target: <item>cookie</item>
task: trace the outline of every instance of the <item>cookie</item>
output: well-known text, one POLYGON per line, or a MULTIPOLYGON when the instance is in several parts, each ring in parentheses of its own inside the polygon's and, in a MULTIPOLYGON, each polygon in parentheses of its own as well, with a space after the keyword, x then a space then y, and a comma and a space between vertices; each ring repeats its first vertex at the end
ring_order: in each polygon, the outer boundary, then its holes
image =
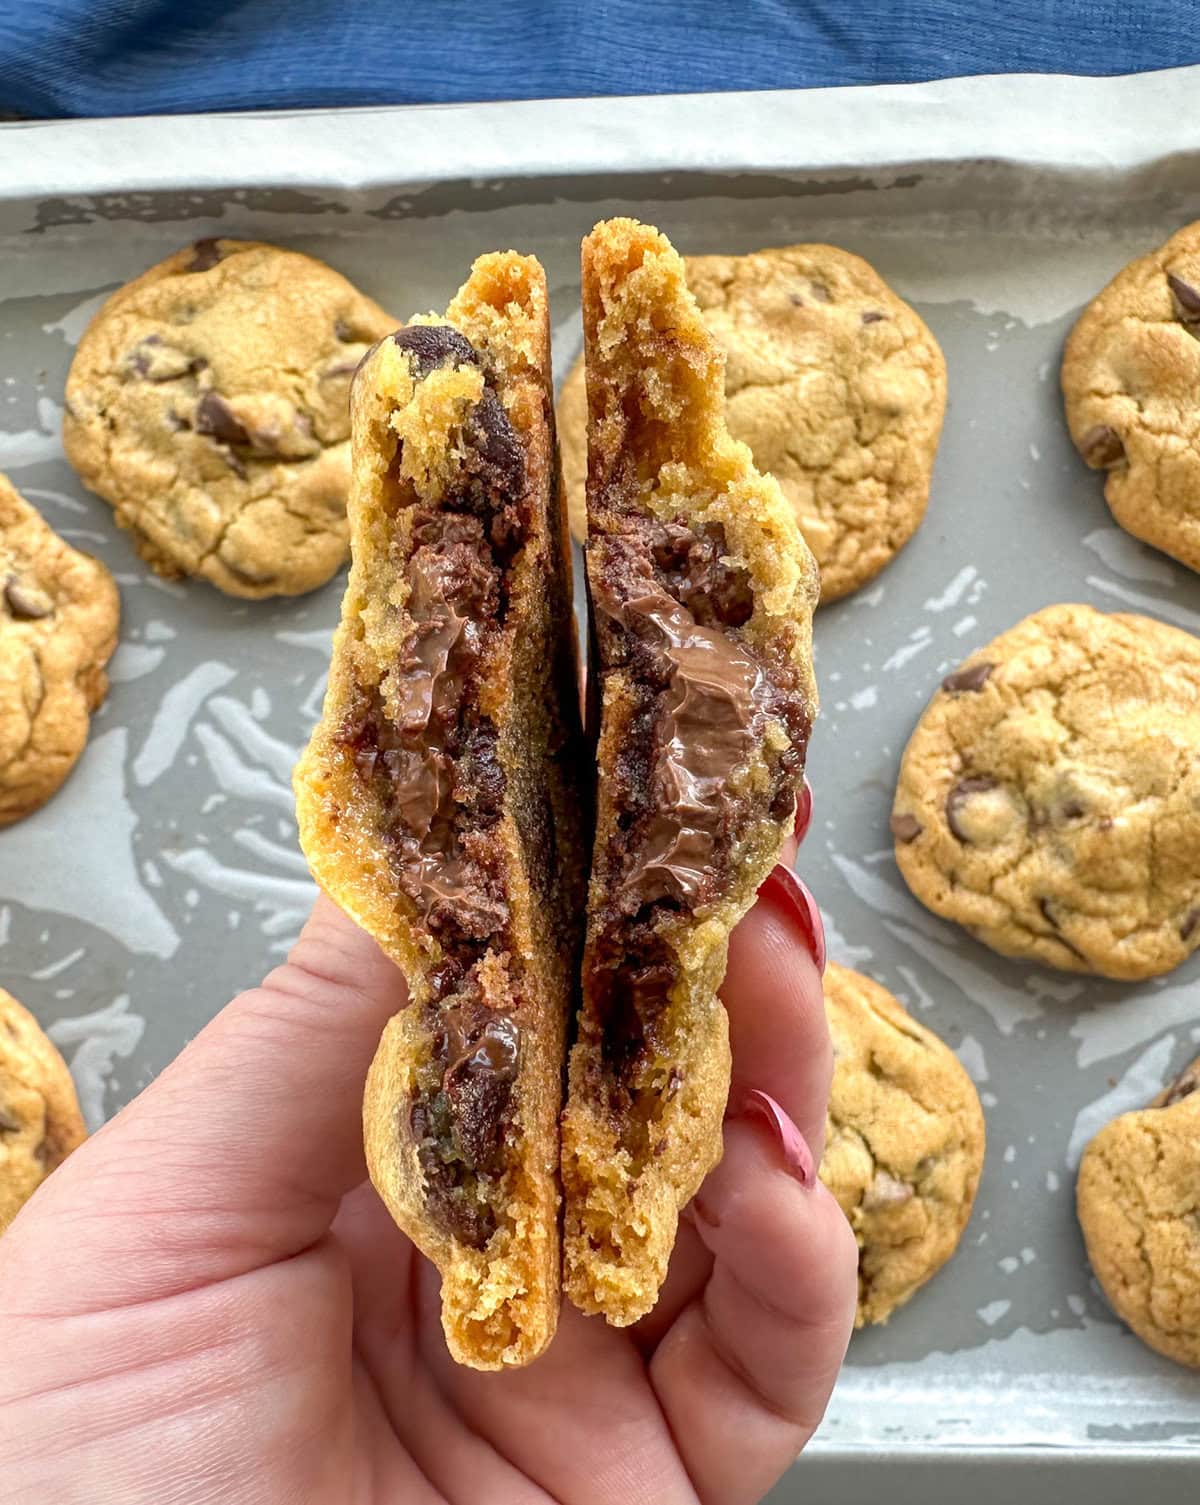
MULTIPOLYGON (((946 362, 926 323, 861 258, 829 245, 797 245, 740 256, 685 257, 687 280, 710 332, 725 355, 726 419, 730 434, 750 446, 756 465, 776 478, 820 567, 822 603, 833 601, 858 588, 882 570, 915 532, 925 512, 946 402, 946 362)), ((586 392, 582 362, 569 375, 558 404, 566 484, 576 536, 585 535, 586 392)))
POLYGON ((1089 467, 1106 471, 1105 497, 1114 518, 1128 533, 1200 571, 1200 224, 1186 226, 1155 251, 1125 267, 1086 308, 1067 340, 1061 372, 1067 422, 1075 447, 1089 467))
POLYGON ((1114 1311, 1150 1348, 1180 1363, 1200 1370, 1200 1062, 1198 1058, 1145 1109, 1121 1115, 1098 1132, 1083 1154, 1077 1179, 1077 1210, 1089 1261, 1114 1311))
POLYGON ((1055 605, 1025 619, 974 654, 945 680, 923 714, 903 755, 891 822, 899 868, 915 897, 936 913, 957 922, 995 951, 1067 970, 1121 979, 1150 978, 1172 970, 1200 944, 1200 640, 1144 616, 1102 613, 1082 605, 1055 605))
POLYGON ((40 807, 57 791, 72 770, 87 741, 90 714, 107 694, 108 682, 104 667, 115 648, 120 609, 117 588, 105 565, 67 545, 0 473, 0 827, 12 823, 40 807))
POLYGON ((442 1272, 443 1325, 454 1359, 482 1370, 528 1362, 554 1335, 560 1292, 558 1133, 566 1027, 576 994, 584 892, 583 769, 569 555, 557 481, 545 279, 537 260, 510 252, 482 257, 442 318, 417 321, 381 343, 363 363, 352 392, 351 568, 322 719, 295 774, 301 842, 316 879, 405 971, 411 1003, 388 1024, 366 1083, 363 1124, 370 1176, 396 1221, 442 1272))
POLYGON ((72 1078, 64 1061, 31 1014, 6 991, 0 987, 0 1235, 43 1181, 86 1136, 72 1078))
POLYGON ((687 288, 682 260, 657 230, 622 218, 597 225, 583 245, 583 310, 590 399, 587 568, 596 650, 588 680, 598 700, 597 809, 577 1042, 571 1051, 563 1122, 564 1288, 577 1306, 624 1326, 654 1306, 674 1241, 678 1214, 718 1159, 730 1069, 727 1019, 718 998, 730 931, 752 902, 793 823, 816 696, 811 664, 811 619, 817 592, 816 569, 777 484, 754 469, 749 450, 729 437, 723 415, 722 358, 687 288))
POLYGON ((321 585, 341 566, 347 547, 346 494, 350 478, 348 384, 367 346, 395 328, 395 321, 330 267, 305 255, 260 243, 217 238, 183 249, 111 296, 81 339, 67 379, 63 435, 67 456, 87 486, 110 503, 144 559, 161 575, 201 577, 232 596, 251 598, 300 594, 321 585))
POLYGON ((956 1250, 971 1213, 984 1159, 985 1125, 978 1094, 958 1059, 938 1037, 913 1019, 888 991, 864 975, 830 962, 824 977, 826 1010, 836 1055, 820 1178, 837 1199, 855 1233, 859 1248, 859 1295, 855 1326, 884 1322, 950 1259, 956 1250))

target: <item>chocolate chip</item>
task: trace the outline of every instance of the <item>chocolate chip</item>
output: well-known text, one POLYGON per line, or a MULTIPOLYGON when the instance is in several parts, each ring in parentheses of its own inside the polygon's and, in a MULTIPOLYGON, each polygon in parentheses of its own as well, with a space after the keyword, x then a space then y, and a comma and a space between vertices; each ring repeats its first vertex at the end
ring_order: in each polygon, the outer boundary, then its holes
POLYGON ((1181 923, 1179 931, 1180 937, 1184 942, 1188 941, 1200 923, 1200 906, 1189 911, 1181 923))
POLYGON ((200 371, 208 364, 204 357, 194 357, 168 344, 158 334, 150 334, 138 342, 125 358, 125 367, 139 377, 157 383, 173 380, 200 371))
POLYGON ((54 608, 52 598, 45 592, 37 588, 23 583, 14 575, 10 575, 6 581, 4 589, 4 599, 12 616, 19 620, 35 620, 42 619, 52 614, 54 608))
POLYGON ((907 844, 915 840, 917 836, 921 834, 923 827, 916 817, 909 813, 894 813, 891 817, 889 822, 891 832, 897 841, 907 844))
POLYGON ((482 1022, 464 1019, 464 1010, 449 1009, 446 1022, 448 1052, 452 1058, 444 1079, 444 1089, 451 1108, 455 1138, 467 1164, 472 1168, 494 1169, 502 1145, 509 1098, 517 1073, 519 1053, 519 1029, 506 1015, 496 1014, 482 1022))
POLYGON ((0 1133, 15 1133, 20 1131, 21 1126, 20 1122, 4 1108, 0 1107, 0 1133))
POLYGON ((1119 434, 1108 425, 1100 424, 1092 427, 1080 438, 1078 446, 1081 456, 1091 468, 1109 468, 1125 460, 1125 449, 1119 434))
POLYGON ((993 663, 985 661, 962 668, 943 679, 941 688, 948 693, 980 692, 995 667, 993 663))
POLYGON ((1182 314, 1182 321, 1186 324, 1200 321, 1200 290, 1173 274, 1167 273, 1167 281, 1176 303, 1182 314))
POLYGON ((218 239, 212 238, 204 238, 196 241, 193 250, 193 259, 188 268, 189 272, 201 272, 209 270, 222 260, 222 253, 218 239))
POLYGON ((249 434, 224 398, 211 390, 202 397, 196 407, 194 423, 195 430, 201 434, 210 436, 224 444, 250 444, 249 434))
POLYGON ((412 356, 418 378, 423 378, 433 370, 451 360, 456 364, 479 364, 477 353, 464 336, 450 325, 407 325, 392 336, 394 343, 412 356))
POLYGON ((668 1100, 677 1095, 683 1083, 683 1074, 678 1067, 673 1066, 670 1071, 665 1095, 668 1100))
POLYGON ((1069 820, 1080 818, 1087 813, 1085 805, 1076 799, 1070 799, 1063 803, 1059 811, 1062 818, 1069 820))
POLYGON ((945 810, 947 823, 952 833, 962 842, 969 842, 970 838, 959 823, 958 817, 962 804, 974 795, 988 792, 998 786, 996 780, 986 777, 975 777, 959 781, 950 791, 946 799, 945 810))
POLYGON ((862 313, 861 318, 862 325, 867 325, 886 320, 888 316, 881 311, 875 310, 867 310, 862 313))
POLYGON ((1056 933, 1055 940, 1068 951, 1081 960, 1086 962, 1087 958, 1077 947, 1062 934, 1060 924, 1051 907, 1051 901, 1044 896, 1038 899, 1038 908, 1043 916, 1056 933))
POLYGON ((823 303, 828 303, 832 301, 832 297, 827 286, 822 283, 815 281, 810 281, 810 291, 813 298, 817 301, 823 303))
POLYGON ((804 306, 804 299, 798 294, 792 292, 789 296, 789 301, 795 306, 804 306))

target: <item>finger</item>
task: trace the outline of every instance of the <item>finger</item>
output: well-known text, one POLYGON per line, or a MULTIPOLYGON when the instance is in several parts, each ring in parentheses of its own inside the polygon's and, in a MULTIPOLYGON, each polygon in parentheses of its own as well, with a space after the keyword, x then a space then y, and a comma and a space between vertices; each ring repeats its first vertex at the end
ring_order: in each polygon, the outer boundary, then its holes
POLYGON ((826 1108, 833 1062, 821 981, 825 953, 819 913, 806 888, 785 863, 778 864, 760 888, 757 903, 731 936, 728 967, 721 995, 729 1017, 733 1065, 730 1103, 735 1112, 747 1092, 757 1088, 778 1101, 797 1124, 819 1162, 823 1146, 826 1108))
POLYGON ((237 1274, 305 1249, 327 1229, 343 1193, 365 1176, 361 1132, 361 1098, 365 1076, 385 1021, 407 1000, 402 976, 371 939, 322 897, 285 965, 221 1012, 147 1091, 71 1157, 45 1188, 44 1203, 30 1204, 30 1215, 61 1216, 74 1232, 62 1240, 64 1258, 87 1262, 80 1288, 99 1306, 157 1296, 237 1274))
POLYGON ((713 1505, 757 1501, 797 1455, 821 1419, 843 1358, 853 1322, 857 1290, 857 1253, 854 1237, 835 1200, 814 1177, 812 1155, 798 1155, 764 1116, 727 1123, 725 1156, 694 1203, 696 1226, 713 1257, 712 1274, 702 1293, 684 1309, 651 1361, 651 1379, 699 1496, 713 1505))

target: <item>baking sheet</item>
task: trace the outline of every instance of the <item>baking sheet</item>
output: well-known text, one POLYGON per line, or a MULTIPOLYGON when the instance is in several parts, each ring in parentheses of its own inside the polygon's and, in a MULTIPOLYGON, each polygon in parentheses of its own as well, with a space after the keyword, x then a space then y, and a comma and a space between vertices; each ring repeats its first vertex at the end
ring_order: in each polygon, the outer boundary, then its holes
POLYGON ((1028 612, 1057 600, 1139 611, 1200 632, 1200 579, 1114 528, 1100 490, 1068 445, 1056 383, 1061 342, 1079 308, 1118 267, 1200 213, 1200 123, 1193 108, 1199 69, 1126 80, 972 80, 895 89, 247 117, 0 127, 0 464, 64 535, 107 561, 122 587, 124 622, 109 695, 76 773, 49 807, 0 835, 0 978, 40 1016, 71 1061, 92 1126, 129 1099, 237 989, 257 980, 293 940, 312 896, 293 821, 289 769, 319 708, 341 581, 296 602, 246 604, 154 577, 63 461, 57 430, 71 348, 107 291, 191 238, 217 233, 279 241, 327 259, 398 315, 443 306, 478 251, 511 245, 537 252, 549 272, 559 374, 578 351, 578 240, 599 216, 632 212, 657 224, 686 252, 738 251, 802 240, 828 240, 866 256, 925 316, 948 355, 950 401, 928 517, 913 543, 872 586, 819 614, 816 656, 825 709, 811 748, 817 812, 799 866, 823 905, 832 956, 876 975, 956 1049, 984 1097, 990 1146, 976 1212, 957 1258, 886 1327, 857 1335, 827 1419, 803 1466, 774 1498, 812 1500, 825 1484, 843 1501, 901 1495, 905 1480, 972 1478, 977 1461, 1008 1462, 1028 1499, 1049 1457, 1076 1471, 1091 1501, 1194 1463, 1200 1436, 1200 1379, 1154 1356, 1117 1324, 1090 1279, 1071 1208, 1078 1151, 1102 1121, 1146 1101, 1200 1043, 1200 963, 1146 985, 1101 983, 1002 961, 909 897, 892 860, 886 824, 897 761, 916 717, 945 670, 1028 612))

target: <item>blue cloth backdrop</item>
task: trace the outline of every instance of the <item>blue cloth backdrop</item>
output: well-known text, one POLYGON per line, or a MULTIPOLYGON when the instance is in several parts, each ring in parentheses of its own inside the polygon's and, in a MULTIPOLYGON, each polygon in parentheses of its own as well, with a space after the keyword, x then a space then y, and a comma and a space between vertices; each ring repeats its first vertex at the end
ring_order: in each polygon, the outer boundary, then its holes
POLYGON ((754 0, 438 0, 0 0, 0 111, 41 117, 768 88, 911 80, 999 71, 1128 72, 1200 61, 1200 0, 754 0))

